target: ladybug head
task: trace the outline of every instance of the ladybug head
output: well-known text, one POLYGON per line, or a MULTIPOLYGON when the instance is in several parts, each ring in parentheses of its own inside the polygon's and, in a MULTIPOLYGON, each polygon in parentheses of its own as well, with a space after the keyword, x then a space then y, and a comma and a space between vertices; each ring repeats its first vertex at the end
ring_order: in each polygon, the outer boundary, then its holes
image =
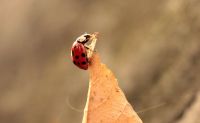
POLYGON ((84 44, 88 42, 90 40, 91 36, 90 34, 84 34, 82 35, 75 40, 78 42, 84 44))

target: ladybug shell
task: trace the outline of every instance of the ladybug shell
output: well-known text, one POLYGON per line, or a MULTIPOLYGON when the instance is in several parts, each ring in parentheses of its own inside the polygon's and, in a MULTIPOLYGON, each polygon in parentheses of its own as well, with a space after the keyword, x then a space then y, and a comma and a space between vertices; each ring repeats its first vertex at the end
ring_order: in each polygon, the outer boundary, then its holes
POLYGON ((71 56, 73 63, 81 69, 87 70, 88 68, 88 63, 87 52, 84 45, 83 44, 76 41, 75 41, 73 45, 72 44, 71 52, 71 56))

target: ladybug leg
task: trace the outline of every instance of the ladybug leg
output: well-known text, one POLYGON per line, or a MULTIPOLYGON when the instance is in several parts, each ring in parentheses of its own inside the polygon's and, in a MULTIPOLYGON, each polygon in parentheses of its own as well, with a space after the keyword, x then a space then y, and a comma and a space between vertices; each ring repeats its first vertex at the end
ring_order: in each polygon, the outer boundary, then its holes
POLYGON ((88 55, 88 59, 90 62, 90 59, 93 53, 93 49, 92 51, 91 46, 87 45, 85 45, 86 50, 88 55))
POLYGON ((86 45, 84 45, 87 50, 89 50, 90 49, 88 45, 84 44, 86 45))
POLYGON ((88 58, 90 59, 92 56, 93 52, 95 52, 94 49, 96 44, 97 38, 98 33, 93 33, 95 34, 92 34, 90 38, 91 42, 88 46, 87 44, 84 45, 87 50, 88 58))
POLYGON ((91 46, 84 44, 86 45, 84 45, 87 50, 91 50, 91 46))
POLYGON ((92 50, 90 46, 86 45, 85 46, 86 49, 91 51, 92 52, 97 52, 96 49, 92 50))

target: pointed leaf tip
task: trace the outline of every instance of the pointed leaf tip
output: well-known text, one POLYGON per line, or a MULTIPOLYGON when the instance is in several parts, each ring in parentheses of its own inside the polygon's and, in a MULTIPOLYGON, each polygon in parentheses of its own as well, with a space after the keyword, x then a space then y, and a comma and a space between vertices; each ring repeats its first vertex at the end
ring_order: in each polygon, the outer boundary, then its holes
POLYGON ((118 82, 111 70, 108 69, 105 65, 101 63, 100 58, 98 54, 94 53, 92 58, 91 60, 91 64, 89 67, 90 80, 88 93, 87 102, 84 111, 84 115, 82 123, 142 123, 142 121, 133 109, 127 100, 124 94, 118 85, 118 82))

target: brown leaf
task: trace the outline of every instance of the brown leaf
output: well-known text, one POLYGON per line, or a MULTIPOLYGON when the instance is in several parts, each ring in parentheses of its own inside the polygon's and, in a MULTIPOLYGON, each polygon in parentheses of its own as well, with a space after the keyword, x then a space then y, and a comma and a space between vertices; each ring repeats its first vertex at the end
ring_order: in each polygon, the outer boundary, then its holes
POLYGON ((120 88, 119 88, 117 80, 111 71, 105 65, 101 63, 98 54, 93 54, 92 62, 89 68, 90 78, 89 88, 88 93, 87 102, 84 111, 84 115, 82 123, 142 123, 142 121, 141 120, 128 102, 125 96, 120 88))

